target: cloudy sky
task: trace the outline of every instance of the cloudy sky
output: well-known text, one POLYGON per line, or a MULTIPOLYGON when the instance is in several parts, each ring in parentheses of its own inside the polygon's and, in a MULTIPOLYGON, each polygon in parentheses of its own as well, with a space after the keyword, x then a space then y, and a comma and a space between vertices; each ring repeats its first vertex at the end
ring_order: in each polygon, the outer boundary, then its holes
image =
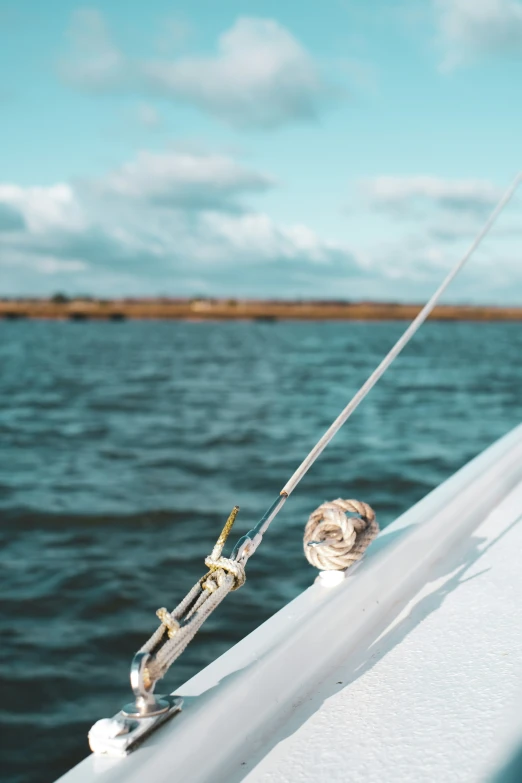
MULTIPOLYGON (((107 0, 97 5, 79 5, 69 0, 2 0, 0 16, 0 295, 46 295, 57 291, 101 295, 203 295, 415 300, 424 299, 467 245, 522 164, 522 0, 299 0, 274 1, 204 0, 107 0)), ((510 205, 495 230, 446 298, 455 301, 514 303, 522 300, 522 196, 510 205)))

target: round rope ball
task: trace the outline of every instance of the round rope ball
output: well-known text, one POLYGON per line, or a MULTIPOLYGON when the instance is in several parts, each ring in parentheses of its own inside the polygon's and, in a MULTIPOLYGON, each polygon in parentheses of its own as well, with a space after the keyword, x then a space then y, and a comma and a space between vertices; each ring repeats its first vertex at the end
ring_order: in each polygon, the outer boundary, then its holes
POLYGON ((324 503, 311 514, 306 525, 304 535, 304 553, 309 563, 320 570, 344 570, 357 561, 361 559, 367 547, 380 531, 374 511, 368 504, 354 499, 344 500, 340 498, 334 501, 324 503), (357 516, 347 516, 352 513, 357 516))

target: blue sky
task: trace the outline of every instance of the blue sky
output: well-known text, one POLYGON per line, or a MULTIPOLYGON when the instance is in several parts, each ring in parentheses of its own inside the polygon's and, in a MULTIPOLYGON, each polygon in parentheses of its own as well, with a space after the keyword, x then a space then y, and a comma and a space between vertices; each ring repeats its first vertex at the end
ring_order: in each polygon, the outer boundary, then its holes
MULTIPOLYGON (((522 0, 441 0, 285 2, 115 2, 81 6, 68 0, 4 2, 0 8, 0 295, 44 295, 59 291, 101 295, 206 295, 418 300, 426 297, 469 242, 522 163, 522 0)), ((522 293, 522 198, 514 201, 446 299, 454 301, 518 303, 522 293)))

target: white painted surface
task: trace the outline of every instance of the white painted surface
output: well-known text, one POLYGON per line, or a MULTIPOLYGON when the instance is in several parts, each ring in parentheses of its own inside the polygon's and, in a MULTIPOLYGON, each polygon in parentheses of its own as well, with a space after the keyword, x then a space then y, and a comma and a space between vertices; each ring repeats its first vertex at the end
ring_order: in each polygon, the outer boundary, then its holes
POLYGON ((522 430, 520 426, 434 491, 381 534, 364 559, 339 586, 328 588, 315 584, 239 644, 192 679, 179 692, 187 697, 187 708, 127 759, 118 760, 90 757, 63 778, 63 783, 161 783, 165 781, 293 781, 388 781, 483 781, 509 734, 510 701, 522 691, 519 664, 522 659, 522 523, 516 524, 522 513, 522 430))

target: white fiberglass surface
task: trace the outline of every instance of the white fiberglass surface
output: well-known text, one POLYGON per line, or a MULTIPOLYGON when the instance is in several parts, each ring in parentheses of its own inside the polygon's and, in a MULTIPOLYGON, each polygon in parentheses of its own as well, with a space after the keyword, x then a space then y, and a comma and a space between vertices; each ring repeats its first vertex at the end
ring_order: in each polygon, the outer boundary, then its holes
POLYGON ((516 701, 522 693, 522 572, 518 555, 522 549, 522 483, 495 509, 454 556, 449 555, 382 633, 355 657, 349 655, 327 677, 281 731, 269 751, 243 779, 250 782, 384 781, 402 783, 424 781, 484 781, 502 762, 510 734, 516 701))
POLYGON ((126 760, 90 757, 63 778, 64 783, 132 783, 172 781, 299 781, 466 781, 485 780, 505 751, 513 700, 522 690, 519 666, 522 649, 522 572, 518 565, 522 542, 522 428, 518 428, 470 463, 384 531, 344 582, 330 589, 316 583, 249 636, 183 686, 186 703, 184 710, 126 760))

